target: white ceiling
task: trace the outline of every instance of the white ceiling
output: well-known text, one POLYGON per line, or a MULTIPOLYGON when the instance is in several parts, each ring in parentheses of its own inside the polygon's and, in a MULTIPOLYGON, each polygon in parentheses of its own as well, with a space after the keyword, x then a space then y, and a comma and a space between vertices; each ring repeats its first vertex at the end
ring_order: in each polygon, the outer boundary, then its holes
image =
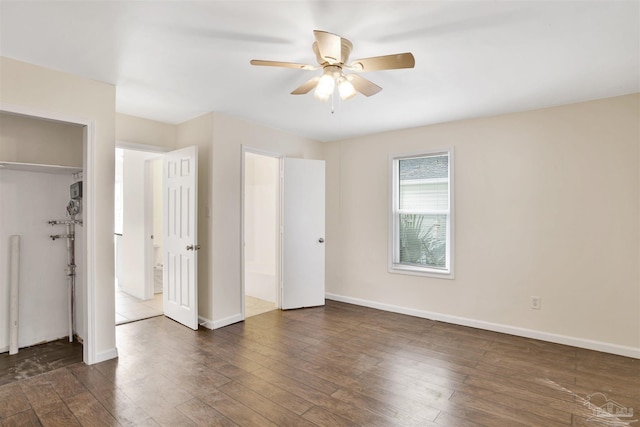
POLYGON ((334 140, 383 131, 538 108, 631 93, 640 92, 640 1, 396 1, 78 1, 0 1, 0 55, 117 85, 117 112, 177 124, 207 112, 222 112, 321 141, 334 140), (311 48, 314 28, 335 33, 353 41, 352 59, 411 51, 417 60, 415 69, 380 71, 361 74, 384 88, 382 92, 369 98, 359 95, 349 101, 337 103, 334 115, 329 104, 317 100, 310 94, 295 97, 289 92, 319 72, 249 65, 251 58, 316 64, 311 48))

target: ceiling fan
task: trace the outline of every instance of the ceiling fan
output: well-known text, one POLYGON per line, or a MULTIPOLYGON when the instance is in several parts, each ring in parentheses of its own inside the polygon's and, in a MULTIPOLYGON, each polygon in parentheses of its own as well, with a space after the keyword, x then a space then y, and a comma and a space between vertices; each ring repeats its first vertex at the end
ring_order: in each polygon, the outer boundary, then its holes
POLYGON ((351 98, 359 92, 368 97, 374 95, 383 89, 381 87, 355 73, 372 71, 408 68, 414 68, 415 60, 411 52, 359 59, 348 64, 348 59, 353 47, 350 41, 338 35, 324 31, 314 30, 315 41, 312 46, 319 65, 312 65, 296 63, 261 60, 250 60, 251 65, 281 67, 305 70, 323 70, 323 74, 312 78, 291 92, 294 95, 306 94, 315 88, 314 95, 317 99, 326 100, 334 93, 336 85, 340 96, 344 100, 351 98), (354 73, 344 74, 345 69, 354 73))

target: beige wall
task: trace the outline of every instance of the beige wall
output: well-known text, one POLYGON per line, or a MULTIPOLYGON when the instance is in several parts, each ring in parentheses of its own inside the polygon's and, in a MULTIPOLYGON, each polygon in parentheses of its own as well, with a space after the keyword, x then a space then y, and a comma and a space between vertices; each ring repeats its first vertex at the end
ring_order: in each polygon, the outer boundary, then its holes
POLYGON ((137 117, 118 113, 116 115, 116 138, 119 143, 128 143, 139 144, 158 147, 159 150, 168 151, 175 149, 177 145, 178 126, 137 117))
POLYGON ((422 313, 443 314, 488 324, 495 324, 594 341, 640 350, 639 203, 640 95, 632 95, 560 107, 392 132, 327 144, 327 293, 422 313), (448 280, 388 273, 389 156, 447 147, 455 148, 455 280, 448 280), (542 297, 542 310, 530 309, 530 296, 542 297))
POLYGON ((7 58, 1 57, 0 62, 0 102, 19 108, 67 117, 87 119, 94 122, 95 142, 93 158, 87 160, 92 163, 94 181, 93 198, 95 217, 95 238, 94 245, 95 267, 94 271, 95 309, 95 321, 88 324, 95 330, 95 341, 91 346, 91 352, 100 360, 115 356, 114 261, 113 230, 115 113, 115 86, 59 72, 7 58))
POLYGON ((83 156, 83 130, 81 126, 32 118, 13 114, 1 113, 0 118, 0 160, 4 161, 78 167, 82 168, 83 156))

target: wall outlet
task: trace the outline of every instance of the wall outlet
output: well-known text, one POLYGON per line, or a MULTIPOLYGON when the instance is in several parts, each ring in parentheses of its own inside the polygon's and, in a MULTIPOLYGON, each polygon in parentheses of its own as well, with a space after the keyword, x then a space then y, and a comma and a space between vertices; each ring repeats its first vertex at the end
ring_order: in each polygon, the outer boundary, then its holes
POLYGON ((532 296, 531 299, 531 309, 541 310, 541 297, 537 296, 532 296))

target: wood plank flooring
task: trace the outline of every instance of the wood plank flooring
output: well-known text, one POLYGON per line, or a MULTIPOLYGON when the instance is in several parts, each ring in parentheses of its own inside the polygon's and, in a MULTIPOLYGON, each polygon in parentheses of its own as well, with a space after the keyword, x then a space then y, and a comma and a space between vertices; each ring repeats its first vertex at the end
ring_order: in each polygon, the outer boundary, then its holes
POLYGON ((506 426, 510 427, 597 426, 615 425, 601 413, 597 415, 585 402, 591 395, 592 405, 604 396, 637 415, 629 419, 619 415, 620 427, 640 416, 640 360, 426 320, 327 300, 325 307, 288 311, 272 311, 214 331, 191 331, 161 316, 116 327, 120 358, 91 366, 79 363, 25 380, 0 386, 0 425, 61 425, 192 426, 196 425, 247 426, 506 426))
POLYGON ((7 353, 0 354, 0 386, 19 380, 28 378, 63 367, 71 365, 82 361, 83 353, 82 345, 77 341, 69 343, 68 338, 58 340, 41 345, 37 345, 20 349, 17 354, 11 356, 7 353))

